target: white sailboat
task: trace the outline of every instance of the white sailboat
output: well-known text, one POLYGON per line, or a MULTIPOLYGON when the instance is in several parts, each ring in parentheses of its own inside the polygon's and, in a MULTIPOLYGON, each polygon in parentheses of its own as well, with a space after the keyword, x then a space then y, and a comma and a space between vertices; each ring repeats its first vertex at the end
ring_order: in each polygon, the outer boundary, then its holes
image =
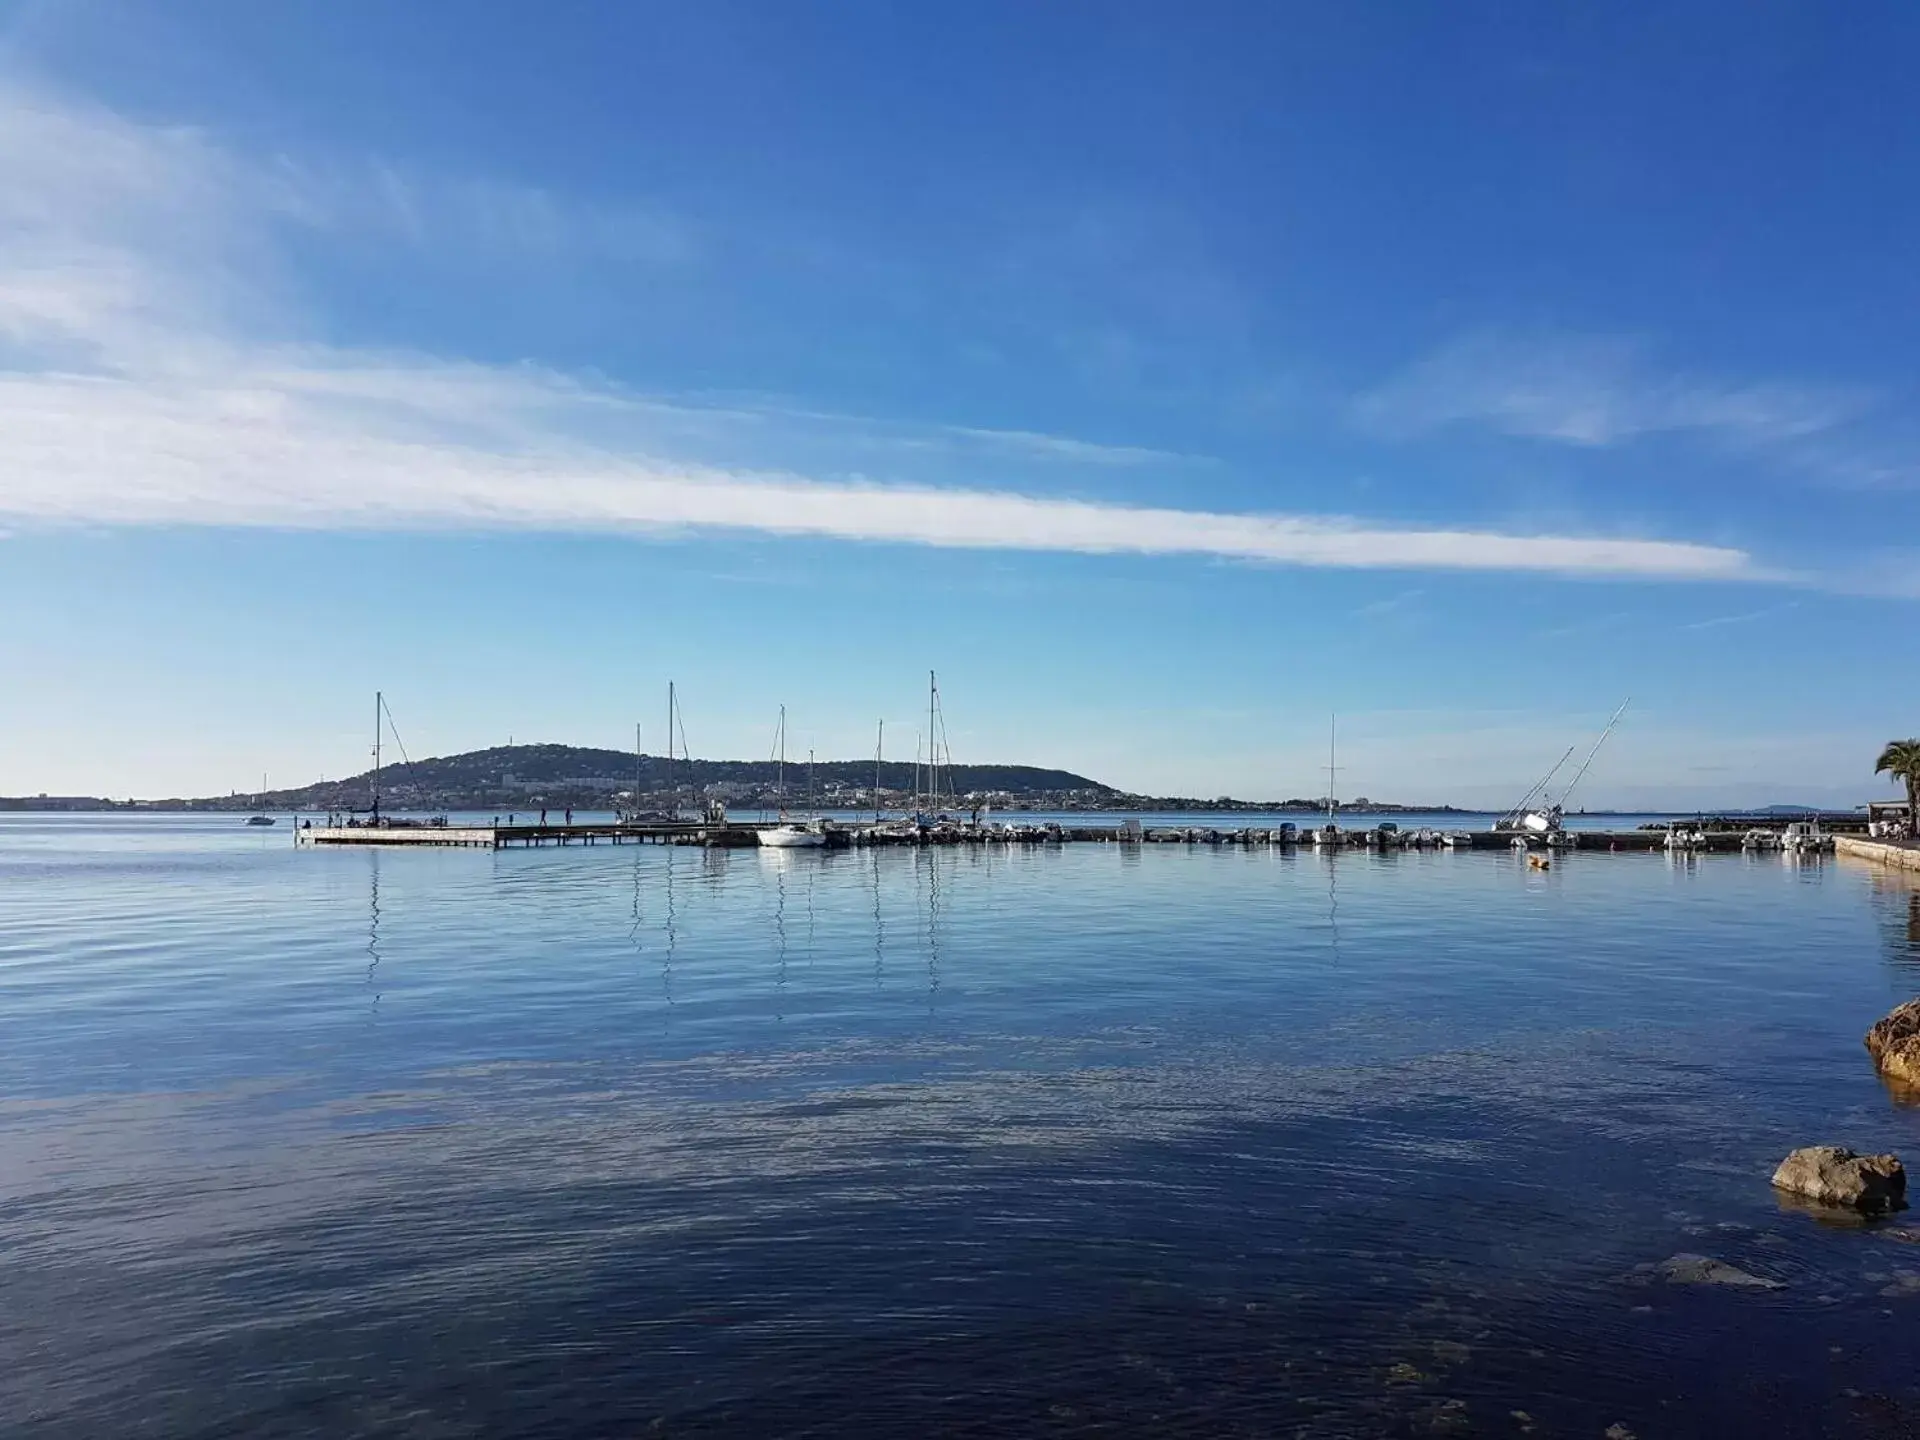
POLYGON ((1515 808, 1494 824, 1495 831, 1539 835, 1556 834, 1562 830, 1566 803, 1632 701, 1629 696, 1610 719, 1577 772, 1556 801, 1550 799, 1549 787, 1553 778, 1577 749, 1572 745, 1551 770, 1527 794, 1515 808))
MULTIPOLYGON (((763 847, 784 849, 824 847, 827 838, 818 822, 800 823, 789 821, 785 805, 784 781, 786 718, 784 704, 780 709, 777 737, 777 794, 780 824, 758 832, 758 843, 763 847)), ((811 777, 811 753, 808 771, 811 777)))
POLYGON ((276 818, 265 811, 265 797, 267 789, 267 774, 263 772, 261 788, 257 798, 259 810, 245 821, 248 826, 263 827, 276 825, 276 818))
POLYGON ((1329 728, 1329 750, 1327 806, 1327 822, 1324 827, 1309 832, 1309 842, 1315 846, 1338 846, 1344 838, 1336 820, 1337 802, 1336 796, 1338 767, 1335 745, 1337 716, 1330 715, 1329 728))
MULTIPOLYGON (((616 823, 623 825, 637 825, 670 823, 677 817, 671 812, 644 807, 641 802, 642 790, 641 726, 635 723, 634 780, 631 791, 616 792, 612 798, 616 823)), ((667 762, 667 779, 671 780, 672 757, 670 753, 667 762)), ((671 750, 672 738, 669 730, 669 746, 671 750)))

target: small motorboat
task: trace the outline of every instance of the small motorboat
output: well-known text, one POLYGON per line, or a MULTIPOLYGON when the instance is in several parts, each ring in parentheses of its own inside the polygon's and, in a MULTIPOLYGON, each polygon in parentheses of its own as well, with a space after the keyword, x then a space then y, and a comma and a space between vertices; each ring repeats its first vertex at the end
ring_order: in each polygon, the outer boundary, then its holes
POLYGON ((1780 837, 1780 847, 1784 853, 1792 855, 1815 854, 1833 849, 1832 837, 1823 833, 1817 822, 1793 822, 1786 826, 1780 837))
POLYGON ((263 827, 272 826, 277 823, 276 817, 263 813, 257 813, 248 817, 244 824, 250 826, 263 827))

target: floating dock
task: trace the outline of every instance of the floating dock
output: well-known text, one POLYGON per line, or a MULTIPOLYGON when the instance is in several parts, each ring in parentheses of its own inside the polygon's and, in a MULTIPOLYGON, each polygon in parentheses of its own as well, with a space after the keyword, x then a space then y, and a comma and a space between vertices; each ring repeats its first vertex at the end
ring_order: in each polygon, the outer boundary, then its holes
POLYGON ((370 825, 299 826, 296 830, 297 844, 321 846, 407 846, 500 848, 554 844, 716 843, 716 832, 729 832, 729 837, 718 842, 744 846, 757 844, 757 826, 714 826, 703 823, 625 825, 611 822, 551 825, 496 825, 462 826, 421 823, 370 825))
MULTIPOLYGON (((826 831, 827 847, 1038 845, 1077 843, 1210 845, 1250 848, 1345 849, 1383 852, 1442 849, 1497 851, 1523 849, 1543 855, 1567 851, 1658 852, 1669 849, 1667 830, 1569 831, 1550 837, 1524 837, 1511 832, 1366 829, 1329 832, 1323 828, 1102 825, 941 823, 917 828, 897 822, 838 822, 826 831)), ((755 848, 760 831, 776 823, 686 821, 635 824, 599 823, 459 826, 427 823, 322 826, 305 823, 296 828, 296 843, 305 846, 413 846, 505 849, 571 845, 669 844, 721 848, 755 848)), ((1728 831, 1698 833, 1680 853, 1737 853, 1743 849, 1743 835, 1728 831)))

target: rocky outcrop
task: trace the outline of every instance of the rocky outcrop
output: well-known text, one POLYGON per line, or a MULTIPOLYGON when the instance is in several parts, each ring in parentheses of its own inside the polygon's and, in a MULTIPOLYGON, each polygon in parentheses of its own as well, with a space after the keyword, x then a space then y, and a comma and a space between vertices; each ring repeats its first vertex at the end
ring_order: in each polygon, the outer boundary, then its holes
POLYGON ((1871 1027, 1865 1037, 1864 1043, 1879 1070, 1888 1077, 1909 1086, 1920 1087, 1920 999, 1899 1006, 1871 1027))
POLYGON ((1881 1214, 1905 1205, 1906 1176, 1901 1162, 1892 1155, 1862 1156, 1842 1147, 1816 1146, 1794 1150, 1779 1166, 1771 1179, 1775 1187, 1823 1205, 1881 1214))
POLYGON ((1621 1279, 1625 1284, 1642 1286, 1662 1282, 1674 1285, 1702 1285, 1761 1290, 1775 1290, 1784 1288, 1780 1282, 1758 1276, 1720 1260, 1682 1252, 1656 1264, 1641 1264, 1621 1279))

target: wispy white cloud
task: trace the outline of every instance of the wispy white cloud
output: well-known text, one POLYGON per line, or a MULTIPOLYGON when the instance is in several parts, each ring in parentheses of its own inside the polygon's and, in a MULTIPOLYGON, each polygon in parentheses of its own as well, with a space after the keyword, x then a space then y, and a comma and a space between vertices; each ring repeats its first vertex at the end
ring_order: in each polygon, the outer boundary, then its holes
MULTIPOLYGON (((689 437, 712 414, 531 367, 492 367, 297 343, 298 305, 287 302, 274 226, 351 224, 357 205, 371 204, 397 233, 432 238, 432 189, 391 175, 368 187, 318 185, 292 162, 247 165, 198 132, 147 129, 108 113, 15 88, 0 96, 0 519, 41 523, 666 532, 711 529, 875 542, 1106 554, 1188 554, 1310 566, 1480 570, 1725 581, 1769 577, 1740 549, 1634 537, 1504 533, 1438 524, 1409 527, 1328 516, 1221 513, 1021 494, 991 481, 950 489, 809 476, 780 463, 714 464, 689 437), (678 447, 657 444, 663 429, 676 429, 678 447)), ((1086 463, 1141 463, 1159 454, 1028 432, 928 426, 925 435, 1086 463)), ((501 233, 522 245, 560 244, 550 204, 487 199, 501 233)))
POLYGON ((1537 633, 1540 638, 1559 639, 1606 632, 1617 628, 1637 618, 1629 612, 1615 611, 1586 617, 1558 625, 1541 629, 1537 633))
POLYGON ((1728 383, 1658 368, 1640 345, 1617 337, 1529 336, 1486 330, 1459 338, 1355 402, 1355 416, 1366 427, 1389 434, 1416 434, 1459 423, 1479 424, 1506 434, 1602 448, 1660 432, 1698 432, 1745 444, 1789 442, 1828 431, 1858 416, 1873 400, 1868 392, 1846 387, 1783 383, 1728 383))
POLYGON ((947 425, 939 428, 950 435, 987 444, 1063 460, 1101 465, 1133 466, 1172 462, 1193 463, 1199 458, 1147 447, 1105 444, 1069 437, 1018 430, 999 430, 971 426, 947 425))
POLYGON ((328 168, 305 165, 284 157, 248 181, 264 203, 310 227, 384 241, 399 240, 422 250, 441 252, 451 249, 483 255, 526 257, 545 261, 605 258, 676 266, 699 258, 699 231, 684 218, 660 206, 597 203, 557 196, 545 188, 484 177, 449 177, 415 172, 385 159, 328 168))
POLYGON ((21 521, 365 528, 496 528, 658 531, 711 528, 852 540, 1020 550, 1207 555, 1318 566, 1509 570, 1679 578, 1754 579, 1760 572, 1741 551, 1679 542, 1386 527, 1338 518, 1233 514, 1115 505, 976 489, 930 489, 668 465, 576 444, 548 419, 578 402, 578 387, 536 375, 384 364, 378 388, 363 384, 334 357, 274 357, 241 351, 228 371, 157 377, 26 375, 0 377, 0 512, 21 521))
POLYGON ((1354 612, 1355 616, 1376 617, 1391 614, 1404 609, 1421 599, 1425 592, 1419 587, 1402 591, 1392 596, 1375 600, 1358 607, 1354 612))
POLYGON ((1709 630, 1771 618, 1798 608, 1798 602, 1789 602, 1784 604, 1772 606, 1753 611, 1715 616, 1685 624, 1681 628, 1691 631, 1709 630))
POLYGON ((914 451, 949 450, 964 454, 979 452, 1098 467, 1201 466, 1213 464, 1209 458, 1142 446, 1106 443, 1027 430, 908 420, 889 420, 803 406, 773 396, 722 397, 693 395, 651 399, 656 412, 688 425, 743 423, 761 428, 777 422, 832 438, 860 449, 914 451))
POLYGON ((1876 547, 1851 556, 1848 566, 1826 577, 1825 587, 1840 593, 1885 598, 1920 600, 1920 547, 1876 547))

